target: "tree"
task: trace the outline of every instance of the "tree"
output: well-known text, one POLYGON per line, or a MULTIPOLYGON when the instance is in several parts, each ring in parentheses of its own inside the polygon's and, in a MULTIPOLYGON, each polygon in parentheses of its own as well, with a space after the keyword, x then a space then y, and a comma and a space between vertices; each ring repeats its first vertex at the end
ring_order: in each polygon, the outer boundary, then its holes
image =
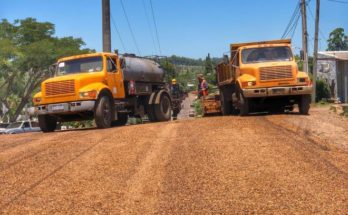
POLYGON ((327 41, 328 42, 328 46, 327 51, 339 51, 348 50, 348 36, 345 35, 344 30, 343 28, 337 28, 331 32, 327 41))
POLYGON ((172 79, 176 77, 176 69, 174 65, 170 62, 169 63, 168 59, 162 59, 160 63, 165 73, 165 80, 167 83, 171 82, 172 79))
POLYGON ((204 74, 205 78, 209 84, 214 84, 215 86, 216 82, 216 78, 215 75, 214 66, 211 58, 209 52, 205 60, 205 69, 204 74))
POLYGON ((33 92, 37 89, 42 81, 54 75, 53 71, 48 68, 59 58, 65 56, 92 52, 93 50, 82 48, 85 44, 81 38, 66 37, 60 38, 54 36, 55 31, 54 24, 47 22, 38 22, 32 18, 28 18, 23 20, 17 20, 12 24, 5 20, 0 21, 0 85, 2 90, 0 90, 0 102, 11 108, 10 115, 10 120, 15 121, 27 103, 30 103, 33 92))

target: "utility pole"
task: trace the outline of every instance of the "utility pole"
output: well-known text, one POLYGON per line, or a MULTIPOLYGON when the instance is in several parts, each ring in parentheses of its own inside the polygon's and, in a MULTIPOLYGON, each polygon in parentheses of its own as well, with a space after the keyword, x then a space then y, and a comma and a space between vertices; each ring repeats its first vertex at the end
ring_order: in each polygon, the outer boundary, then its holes
POLYGON ((302 47, 304 59, 303 60, 303 71, 307 73, 308 73, 308 40, 307 23, 306 6, 306 0, 301 0, 301 5, 302 23, 302 47))
POLYGON ((110 18, 110 0, 102 0, 102 29, 103 47, 103 52, 111 52, 111 37, 110 18))
POLYGON ((316 99, 316 86, 317 72, 317 68, 318 50, 318 42, 319 26, 320 8, 320 0, 316 0, 316 8, 315 27, 315 34, 314 45, 313 64, 313 90, 312 99, 312 103, 315 103, 316 99))

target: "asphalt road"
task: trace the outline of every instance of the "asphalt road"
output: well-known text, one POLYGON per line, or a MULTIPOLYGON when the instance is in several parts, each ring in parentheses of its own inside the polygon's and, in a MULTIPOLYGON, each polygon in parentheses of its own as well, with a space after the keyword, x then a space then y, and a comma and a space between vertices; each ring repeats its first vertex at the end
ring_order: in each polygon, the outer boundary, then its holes
POLYGON ((200 119, 129 126, 100 130, 93 129, 87 130, 57 132, 49 134, 37 133, 18 135, 0 136, 0 214, 147 214, 307 214, 311 213, 326 214, 348 214, 348 152, 346 147, 348 143, 347 120, 337 121, 335 116, 327 114, 321 110, 314 110, 310 116, 301 116, 293 114, 240 117, 215 117, 200 119), (332 128, 334 133, 327 132, 327 127, 332 128))

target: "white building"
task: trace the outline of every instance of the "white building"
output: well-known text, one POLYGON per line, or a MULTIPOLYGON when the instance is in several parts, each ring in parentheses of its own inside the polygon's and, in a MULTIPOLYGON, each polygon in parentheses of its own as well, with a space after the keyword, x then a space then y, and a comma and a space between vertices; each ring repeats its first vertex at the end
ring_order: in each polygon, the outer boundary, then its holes
POLYGON ((338 98, 341 102, 348 103, 348 51, 326 51, 324 52, 318 52, 318 78, 325 80, 329 84, 331 92, 331 98, 338 98))

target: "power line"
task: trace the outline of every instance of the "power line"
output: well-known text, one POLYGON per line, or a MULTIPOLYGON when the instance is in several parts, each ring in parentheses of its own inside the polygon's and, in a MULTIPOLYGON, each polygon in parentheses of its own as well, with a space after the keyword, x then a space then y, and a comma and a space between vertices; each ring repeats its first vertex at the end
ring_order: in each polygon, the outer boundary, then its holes
POLYGON ((291 17, 289 22, 281 38, 283 39, 287 37, 289 34, 292 27, 293 25, 294 27, 295 21, 296 20, 298 15, 300 12, 300 3, 298 2, 291 17))
POLYGON ((293 28, 291 36, 291 40, 294 36, 299 22, 300 16, 301 18, 300 14, 300 12, 297 17, 294 25, 293 28))
POLYGON ((160 43, 159 37, 158 30, 155 17, 154 12, 152 1, 153 0, 149 0, 151 8, 152 16, 154 24, 156 35, 158 45, 160 53, 161 56, 162 54, 160 43))
POLYGON ((120 41, 123 48, 123 51, 126 52, 126 49, 120 33, 118 29, 115 21, 112 15, 112 14, 110 15, 113 26, 114 27, 116 31, 120 41))
POLYGON ((143 5, 147 21, 147 22, 151 36, 155 51, 156 53, 157 51, 157 49, 155 39, 153 33, 152 27, 150 21, 146 7, 145 0, 142 0, 143 5))
POLYGON ((130 23, 124 6, 123 0, 120 0, 122 9, 126 19, 128 26, 129 29, 134 43, 138 52, 138 55, 141 55, 141 53, 136 40, 134 34, 130 23))

